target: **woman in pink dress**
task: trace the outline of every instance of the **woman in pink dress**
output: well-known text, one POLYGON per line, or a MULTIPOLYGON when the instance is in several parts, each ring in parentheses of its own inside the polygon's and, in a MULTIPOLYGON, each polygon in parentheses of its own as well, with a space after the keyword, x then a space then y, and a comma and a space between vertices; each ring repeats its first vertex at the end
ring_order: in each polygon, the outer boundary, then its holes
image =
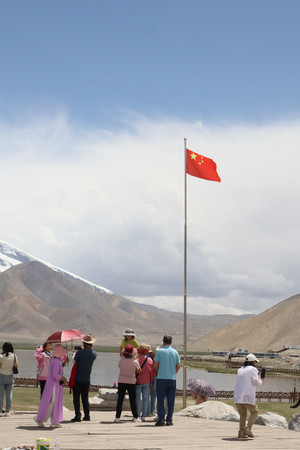
POLYGON ((52 428, 57 428, 63 426, 59 423, 63 421, 63 384, 67 381, 63 374, 63 370, 62 361, 67 353, 67 349, 60 344, 56 344, 51 355, 51 360, 49 366, 49 370, 47 379, 39 407, 38 414, 34 419, 38 426, 43 427, 45 426, 44 422, 47 422, 50 417, 52 428))

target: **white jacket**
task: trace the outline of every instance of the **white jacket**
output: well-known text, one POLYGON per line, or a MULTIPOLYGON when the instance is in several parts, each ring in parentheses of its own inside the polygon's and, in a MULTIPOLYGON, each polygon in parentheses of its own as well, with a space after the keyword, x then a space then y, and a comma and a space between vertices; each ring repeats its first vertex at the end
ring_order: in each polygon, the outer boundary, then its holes
POLYGON ((255 405, 256 403, 256 387, 262 385, 262 380, 258 376, 258 370, 254 366, 250 365, 241 367, 238 371, 238 377, 236 385, 234 389, 234 403, 245 403, 255 405))

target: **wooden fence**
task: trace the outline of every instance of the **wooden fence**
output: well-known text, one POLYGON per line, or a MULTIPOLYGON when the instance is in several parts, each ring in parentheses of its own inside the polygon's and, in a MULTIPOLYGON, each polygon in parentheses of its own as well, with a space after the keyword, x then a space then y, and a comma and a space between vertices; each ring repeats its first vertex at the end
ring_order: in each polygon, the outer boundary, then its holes
MULTIPOLYGON (((31 378, 27 378, 15 377, 14 380, 14 386, 21 387, 38 387, 39 385, 37 379, 31 378)), ((99 388, 112 389, 115 387, 113 386, 112 386, 92 385, 90 385, 90 389, 88 389, 92 392, 98 392, 99 388)), ((64 388, 68 388, 68 387, 67 383, 66 385, 65 383, 64 388)))
MULTIPOLYGON (((272 400, 276 400, 280 402, 284 400, 291 402, 294 402, 294 392, 257 392, 256 395, 257 400, 267 399, 270 403, 272 400)), ((38 387, 37 379, 16 377, 14 379, 14 385, 18 387, 38 387)), ((233 399, 233 391, 216 391, 214 398, 217 399, 233 399)), ((98 392, 99 388, 106 389, 114 389, 114 386, 90 385, 90 392, 98 392)), ((176 396, 183 396, 183 389, 176 389, 176 396)), ((187 390, 187 396, 191 397, 192 394, 190 390, 187 390)), ((63 387, 68 388, 68 386, 66 385, 63 387)))
MULTIPOLYGON (((258 392, 256 393, 256 397, 258 401, 260 400, 267 399, 270 403, 272 400, 276 400, 280 402, 283 400, 287 400, 290 402, 294 402, 294 392, 275 392, 269 391, 271 392, 258 392)), ((233 399, 234 393, 233 391, 216 391, 216 393, 214 397, 216 399, 233 399)), ((183 394, 183 390, 177 390, 176 393, 177 396, 182 396, 183 394)), ((187 391, 187 396, 191 396, 191 391, 187 391)))

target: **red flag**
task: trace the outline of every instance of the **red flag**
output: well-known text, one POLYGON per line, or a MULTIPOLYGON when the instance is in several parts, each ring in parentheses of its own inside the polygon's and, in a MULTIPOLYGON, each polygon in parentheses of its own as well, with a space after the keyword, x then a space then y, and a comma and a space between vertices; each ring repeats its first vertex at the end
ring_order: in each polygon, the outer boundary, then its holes
POLYGON ((208 180, 221 182, 221 180, 217 172, 217 167, 215 162, 211 159, 196 153, 190 150, 186 149, 186 173, 193 176, 208 180))

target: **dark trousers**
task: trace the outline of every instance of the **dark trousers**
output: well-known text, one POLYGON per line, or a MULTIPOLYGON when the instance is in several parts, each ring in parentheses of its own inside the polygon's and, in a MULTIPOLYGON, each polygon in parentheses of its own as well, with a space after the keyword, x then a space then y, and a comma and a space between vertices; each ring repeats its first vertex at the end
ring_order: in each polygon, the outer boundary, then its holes
POLYGON ((167 423, 172 422, 174 408, 176 391, 176 380, 168 379, 157 379, 156 382, 157 404, 157 410, 159 422, 165 422, 165 408, 164 401, 167 397, 167 415, 166 419, 167 423))
POLYGON ((116 409, 116 418, 120 418, 122 411, 122 407, 126 391, 128 391, 129 398, 131 410, 133 417, 136 418, 138 417, 137 411, 136 398, 136 384, 118 383, 118 397, 116 409))
POLYGON ((81 395, 82 405, 83 405, 84 417, 89 418, 90 416, 90 410, 89 406, 88 395, 90 383, 84 383, 78 382, 76 381, 74 386, 73 389, 73 402, 75 413, 75 417, 79 418, 81 416, 80 409, 80 397, 81 395))
POLYGON ((46 382, 46 380, 39 380, 40 388, 40 397, 42 397, 43 392, 46 382))

